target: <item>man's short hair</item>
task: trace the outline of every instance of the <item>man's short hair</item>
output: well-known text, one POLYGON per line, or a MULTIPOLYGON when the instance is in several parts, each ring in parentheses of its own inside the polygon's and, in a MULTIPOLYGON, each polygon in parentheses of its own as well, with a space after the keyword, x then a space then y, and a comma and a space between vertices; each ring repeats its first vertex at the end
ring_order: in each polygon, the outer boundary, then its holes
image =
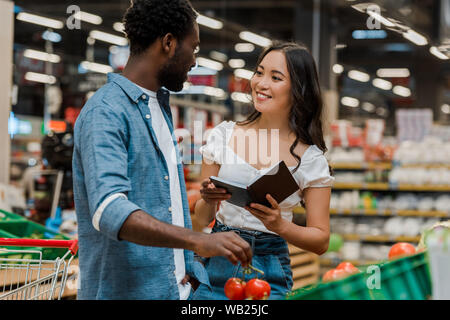
POLYGON ((168 33, 173 34, 175 38, 181 41, 191 32, 197 17, 197 14, 193 8, 189 0, 134 0, 131 5, 127 10, 123 18, 125 32, 130 43, 130 49, 131 55, 137 55, 143 52, 157 39, 162 37, 168 33))

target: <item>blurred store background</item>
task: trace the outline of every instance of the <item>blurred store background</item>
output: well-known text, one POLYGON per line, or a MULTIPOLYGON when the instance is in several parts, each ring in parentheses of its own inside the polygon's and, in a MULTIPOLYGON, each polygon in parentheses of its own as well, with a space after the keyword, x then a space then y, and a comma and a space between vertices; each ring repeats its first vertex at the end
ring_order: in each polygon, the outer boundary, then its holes
MULTIPOLYGON (((194 120, 202 120, 203 131, 225 120, 241 120, 252 110, 247 96, 248 83, 263 47, 275 39, 303 42, 310 48, 318 65, 326 109, 327 156, 336 176, 330 210, 332 235, 329 252, 319 258, 312 255, 298 262, 297 287, 313 283, 320 275, 344 260, 360 265, 385 258, 392 244, 401 241, 417 245, 424 229, 450 217, 450 0, 374 0, 370 2, 343 0, 191 0, 199 15, 201 45, 196 68, 192 70, 182 92, 171 94, 171 104, 176 128, 192 130, 194 120)), ((41 0, 0 1, 0 62, 1 66, 0 81, 0 145, 0 212, 14 213, 71 237, 76 237, 76 217, 74 212, 71 172, 74 122, 87 99, 105 83, 107 72, 121 72, 129 53, 121 19, 130 4, 130 0, 79 0, 63 1, 41 0)), ((191 207, 199 197, 198 182, 201 139, 184 140, 185 173, 191 207)), ((295 215, 296 223, 305 224, 304 210, 299 207, 295 215)), ((0 221, 8 219, 8 215, 0 213, 0 221)))

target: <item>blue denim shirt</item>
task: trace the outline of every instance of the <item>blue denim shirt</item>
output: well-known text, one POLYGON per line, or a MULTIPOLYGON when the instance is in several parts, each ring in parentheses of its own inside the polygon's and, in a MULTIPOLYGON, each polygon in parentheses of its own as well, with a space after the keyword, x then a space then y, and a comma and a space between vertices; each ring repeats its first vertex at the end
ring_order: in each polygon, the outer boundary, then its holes
MULTIPOLYGON (((169 175, 167 165, 151 125, 151 117, 148 105, 148 97, 133 83, 122 75, 110 73, 108 77, 108 83, 98 90, 86 103, 75 124, 74 136, 73 175, 75 208, 78 222, 80 281, 78 291, 78 299, 180 299, 174 272, 175 268, 173 249, 144 246, 118 239, 118 233, 123 223, 132 212, 141 209, 162 222, 172 223, 171 211, 170 182, 163 177, 169 175), (114 198, 104 209, 99 221, 93 221, 94 214, 106 198, 119 193, 125 196, 114 198)), ((182 195, 185 228, 192 228, 182 165, 173 131, 172 117, 169 104, 169 92, 161 88, 156 94, 173 137, 178 159, 177 165, 182 195)), ((194 259, 193 251, 184 250, 186 273, 209 287, 208 277, 202 265, 194 259)))

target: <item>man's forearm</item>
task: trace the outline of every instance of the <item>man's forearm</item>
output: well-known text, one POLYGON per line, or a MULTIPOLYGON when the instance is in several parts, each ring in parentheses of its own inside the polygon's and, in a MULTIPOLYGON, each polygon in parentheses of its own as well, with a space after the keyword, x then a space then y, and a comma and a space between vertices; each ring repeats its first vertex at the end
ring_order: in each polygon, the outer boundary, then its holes
POLYGON ((141 210, 139 210, 134 212, 126 219, 119 232, 119 239, 142 245, 159 247, 180 248, 195 251, 196 247, 196 239, 199 235, 197 232, 184 228, 165 223, 156 219, 149 214, 141 210))

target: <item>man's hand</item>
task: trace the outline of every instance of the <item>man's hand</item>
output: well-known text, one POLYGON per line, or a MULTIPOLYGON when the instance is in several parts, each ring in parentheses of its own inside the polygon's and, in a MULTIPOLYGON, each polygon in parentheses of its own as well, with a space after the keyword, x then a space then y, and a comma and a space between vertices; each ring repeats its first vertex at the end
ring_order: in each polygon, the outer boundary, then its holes
POLYGON ((208 234, 203 234, 200 238, 194 251, 199 255, 204 257, 223 256, 229 260, 235 266, 239 261, 243 267, 247 267, 250 263, 252 258, 251 246, 236 233, 231 231, 232 232, 223 232, 208 234))

